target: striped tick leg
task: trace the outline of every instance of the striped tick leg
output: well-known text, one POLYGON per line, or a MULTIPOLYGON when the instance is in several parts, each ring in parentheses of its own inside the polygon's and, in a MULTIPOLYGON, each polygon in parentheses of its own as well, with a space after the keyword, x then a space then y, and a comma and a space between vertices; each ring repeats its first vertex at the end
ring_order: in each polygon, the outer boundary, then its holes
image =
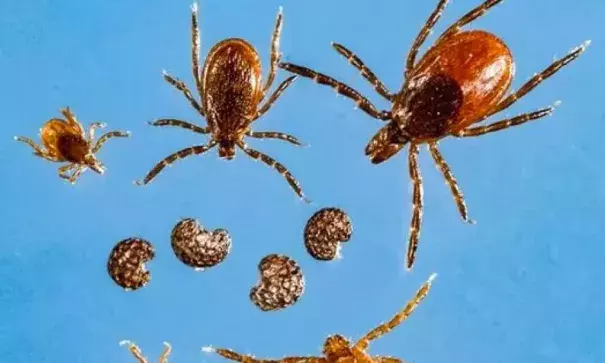
POLYGON ((238 362, 245 363, 327 363, 327 359, 320 357, 287 357, 280 359, 257 359, 253 356, 240 354, 232 350, 226 349, 207 347, 205 347, 201 350, 207 353, 216 353, 227 359, 238 362))
POLYGON ((205 153, 216 145, 216 141, 212 141, 206 145, 200 145, 187 148, 181 150, 168 156, 154 166, 148 173, 143 180, 136 181, 135 184, 138 185, 146 185, 160 173, 165 167, 170 165, 177 160, 193 155, 199 155, 205 153))
POLYGON ((423 185, 418 162, 419 149, 417 144, 411 142, 410 146, 409 157, 409 171, 410 177, 413 183, 413 207, 407 254, 407 269, 410 270, 414 264, 416 251, 418 246, 420 229, 422 220, 423 198, 423 185))
POLYGON ((179 127, 198 133, 202 134, 206 134, 210 133, 209 127, 201 127, 185 121, 174 119, 159 119, 148 124, 155 126, 172 126, 179 127))
POLYGON ((386 121, 391 119, 391 114, 387 111, 380 111, 366 98, 349 86, 330 77, 307 68, 289 63, 280 63, 280 67, 288 71, 304 77, 314 79, 318 84, 326 85, 334 89, 338 93, 353 100, 358 106, 361 109, 374 118, 386 121))
POLYGON ((258 151, 247 147, 244 143, 238 142, 237 144, 247 155, 256 160, 259 160, 279 172, 279 174, 283 176, 294 191, 304 202, 308 203, 312 202, 304 195, 299 183, 293 176, 286 167, 269 156, 258 151))

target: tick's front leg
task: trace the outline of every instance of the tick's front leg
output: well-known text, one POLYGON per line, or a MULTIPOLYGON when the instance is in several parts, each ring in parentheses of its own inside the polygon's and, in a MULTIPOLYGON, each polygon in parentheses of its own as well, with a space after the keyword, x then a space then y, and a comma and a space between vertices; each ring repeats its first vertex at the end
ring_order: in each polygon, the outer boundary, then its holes
POLYGON ((98 122, 94 122, 89 126, 88 135, 88 140, 91 144, 94 140, 95 129, 101 129, 106 127, 107 125, 106 123, 98 122))
POLYGON ((74 169, 77 165, 78 164, 71 163, 60 167, 59 166, 58 173, 59 177, 64 178, 62 179, 70 180, 71 176, 67 174, 70 170, 74 169))
POLYGON ((140 363, 148 363, 147 359, 143 356, 141 351, 139 347, 133 342, 131 342, 126 340, 119 343, 123 346, 127 345, 129 350, 132 354, 138 361, 140 363))
POLYGON ((13 138, 17 141, 22 142, 28 145, 32 148, 34 149, 34 154, 38 156, 47 160, 55 162, 59 161, 58 159, 52 156, 46 151, 44 150, 39 146, 32 140, 28 138, 24 137, 17 137, 17 136, 13 138))

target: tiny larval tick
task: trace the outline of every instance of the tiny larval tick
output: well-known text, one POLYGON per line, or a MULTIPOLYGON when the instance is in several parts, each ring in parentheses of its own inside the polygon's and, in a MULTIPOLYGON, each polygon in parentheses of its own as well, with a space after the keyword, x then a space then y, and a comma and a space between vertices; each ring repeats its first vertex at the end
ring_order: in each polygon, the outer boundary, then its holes
POLYGON ((355 101, 358 107, 371 116, 388 123, 370 141, 364 151, 374 165, 381 163, 396 155, 406 144, 410 145, 408 160, 410 177, 413 183, 413 207, 407 253, 407 268, 412 269, 419 240, 423 203, 423 186, 418 164, 419 144, 427 144, 431 155, 449 185, 462 218, 470 223, 463 195, 447 163, 437 148, 438 141, 449 136, 460 138, 478 136, 502 130, 550 115, 557 104, 481 126, 471 126, 508 108, 546 79, 577 58, 589 45, 589 41, 574 49, 566 56, 557 60, 513 92, 509 92, 515 69, 513 57, 507 45, 498 37, 485 31, 477 30, 462 31, 462 27, 477 19, 503 0, 488 0, 464 15, 443 33, 420 60, 416 62, 418 52, 447 5, 448 0, 441 0, 424 25, 412 46, 407 58, 402 88, 396 93, 392 93, 358 57, 342 45, 333 43, 335 50, 346 58, 374 88, 381 96, 392 103, 391 110, 380 111, 366 98, 352 88, 330 77, 307 68, 289 63, 280 63, 280 67, 291 72, 314 80, 318 83, 334 88, 338 93, 355 101))
POLYGON ((31 139, 24 137, 15 137, 15 140, 28 144, 34 149, 34 154, 46 160, 54 162, 65 162, 69 163, 57 169, 59 176, 74 184, 83 172, 89 168, 100 174, 104 174, 105 168, 101 162, 96 158, 96 154, 106 141, 114 137, 128 137, 130 132, 112 131, 103 135, 94 143, 95 129, 107 127, 104 123, 95 122, 90 125, 87 132, 68 107, 61 110, 66 120, 55 118, 47 121, 40 130, 40 137, 44 147, 39 146, 31 139), (67 173, 72 171, 71 176, 67 173))
POLYGON ((228 349, 224 349, 208 347, 201 348, 206 352, 214 352, 230 360, 245 363, 336 363, 345 362, 368 363, 402 363, 402 360, 394 357, 374 356, 370 355, 367 351, 371 342, 376 339, 390 332, 409 317, 422 301, 428 294, 436 274, 432 274, 428 280, 421 287, 403 309, 394 316, 391 320, 376 327, 359 340, 353 344, 348 339, 341 335, 337 334, 329 336, 326 340, 323 347, 323 356, 319 357, 306 356, 298 357, 287 357, 280 359, 257 359, 252 356, 240 354, 228 349))
POLYGON ((277 139, 301 146, 301 142, 293 136, 277 132, 256 132, 251 130, 251 125, 268 111, 285 90, 295 81, 296 76, 291 76, 281 83, 265 102, 261 105, 274 81, 280 59, 279 44, 283 17, 281 7, 278 14, 276 24, 272 35, 270 68, 267 81, 263 86, 260 58, 254 47, 243 39, 232 38, 221 41, 210 50, 201 73, 199 65, 200 42, 197 18, 197 3, 192 5, 192 61, 193 75, 201 103, 197 101, 185 83, 163 72, 165 80, 183 93, 195 110, 207 120, 207 127, 201 127, 185 121, 174 119, 158 119, 150 124, 154 126, 171 126, 180 127, 201 134, 210 134, 210 141, 206 144, 183 149, 166 157, 152 168, 142 181, 136 181, 140 185, 147 184, 153 179, 167 166, 179 159, 189 156, 202 154, 218 145, 218 156, 229 160, 234 159, 236 146, 252 158, 261 161, 278 171, 286 180, 300 198, 309 203, 299 184, 286 167, 271 157, 247 146, 243 139, 247 137, 262 139, 277 139))

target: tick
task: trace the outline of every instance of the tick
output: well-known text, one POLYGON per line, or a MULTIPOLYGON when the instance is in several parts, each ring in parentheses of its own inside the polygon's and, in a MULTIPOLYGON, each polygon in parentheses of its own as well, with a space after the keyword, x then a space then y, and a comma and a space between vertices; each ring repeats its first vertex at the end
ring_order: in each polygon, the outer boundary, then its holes
POLYGON ((423 205, 423 186, 418 163, 419 145, 426 144, 431 155, 449 185, 462 219, 470 223, 475 223, 469 218, 463 195, 448 165, 438 149, 438 141, 449 136, 460 138, 479 136, 516 126, 551 115, 556 105, 479 126, 472 126, 508 108, 546 79, 577 58, 588 46, 589 42, 584 43, 534 76, 516 91, 508 93, 514 74, 514 61, 511 52, 503 40, 488 32, 480 30, 460 30, 465 26, 483 15, 503 0, 487 0, 463 16, 445 31, 417 63, 416 58, 419 50, 447 5, 448 0, 440 0, 415 40, 407 57, 403 85, 397 93, 392 93, 355 54, 340 44, 332 43, 335 50, 346 58, 374 88, 382 97, 391 102, 391 109, 380 111, 366 98, 349 86, 330 77, 307 68, 289 63, 280 63, 280 67, 291 72, 314 80, 320 84, 332 87, 338 93, 355 101, 358 107, 371 116, 386 123, 368 143, 365 152, 373 164, 379 164, 392 157, 409 143, 408 165, 410 178, 413 184, 413 205, 407 252, 407 270, 413 266, 418 245, 423 205))
POLYGON ((239 354, 231 350, 208 347, 202 348, 203 351, 210 352, 215 352, 224 357, 230 360, 245 363, 264 363, 268 362, 281 363, 329 363, 346 362, 369 363, 401 363, 402 360, 392 357, 372 356, 367 352, 370 342, 388 333, 408 318, 426 296, 431 288, 432 282, 436 275, 434 273, 421 287, 416 293, 413 299, 409 301, 403 309, 393 317, 390 321, 380 325, 373 329, 353 345, 346 337, 337 334, 329 336, 324 343, 322 357, 287 357, 280 359, 257 359, 252 356, 239 354))
POLYGON ((281 95, 295 80, 297 76, 291 76, 281 83, 262 105, 275 79, 280 59, 279 45, 283 16, 280 8, 272 36, 270 69, 267 81, 263 86, 260 58, 254 47, 243 39, 231 38, 221 41, 210 50, 202 70, 199 69, 199 57, 200 47, 197 17, 197 4, 192 5, 192 51, 193 75, 201 103, 196 100, 184 82, 164 73, 165 80, 183 93, 195 110, 207 120, 207 127, 201 127, 185 121, 174 119, 159 119, 150 124, 154 126, 177 126, 201 134, 210 134, 210 141, 206 144, 186 148, 166 157, 151 169, 142 181, 137 181, 139 185, 147 184, 153 179, 167 166, 179 159, 194 155, 202 154, 218 145, 218 156, 228 160, 234 159, 236 147, 252 158, 263 162, 280 173, 299 197, 308 202, 298 182, 286 167, 271 157, 247 146, 244 140, 248 137, 260 139, 279 139, 301 147, 301 142, 293 136, 278 132, 256 132, 251 130, 252 124, 267 112, 281 95))
POLYGON ((40 137, 44 146, 39 146, 31 139, 24 137, 15 137, 15 140, 26 143, 34 149, 34 154, 46 160, 54 162, 67 162, 67 164, 58 168, 58 176, 74 184, 84 171, 89 168, 100 174, 104 173, 105 167, 95 156, 106 141, 114 137, 128 137, 130 132, 113 131, 102 135, 95 143, 95 130, 106 127, 105 123, 95 122, 90 125, 87 132, 68 107, 61 110, 65 119, 54 118, 46 122, 40 130, 40 137))

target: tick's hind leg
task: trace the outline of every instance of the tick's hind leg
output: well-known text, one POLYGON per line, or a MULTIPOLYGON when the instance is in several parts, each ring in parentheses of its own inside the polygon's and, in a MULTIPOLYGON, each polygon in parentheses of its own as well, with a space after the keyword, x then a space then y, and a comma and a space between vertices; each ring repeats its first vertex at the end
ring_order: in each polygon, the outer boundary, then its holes
POLYGON ((273 93, 261 108, 257 112, 257 113, 252 120, 253 121, 259 118, 268 111, 287 88, 296 80, 297 76, 291 76, 284 81, 280 85, 273 93))
POLYGON ((408 54, 406 64, 405 76, 406 82, 413 69, 415 65, 416 57, 420 48, 426 39, 441 16, 447 5, 450 0, 439 0, 438 4, 433 12, 427 20, 419 33, 416 38, 408 54))
POLYGON ((312 202, 307 198, 306 198, 301 188, 299 183, 293 176, 286 167, 269 156, 258 151, 253 149, 248 148, 245 144, 241 143, 236 144, 248 155, 254 159, 262 161, 270 167, 276 170, 286 179, 288 183, 295 192, 304 202, 308 203, 312 202))
POLYGON ((346 58, 348 62, 360 71, 362 76, 373 85, 374 89, 381 95, 390 101, 394 101, 394 94, 389 91, 382 81, 380 81, 376 75, 364 64, 362 60, 358 57, 351 51, 342 45, 336 43, 332 43, 332 45, 336 50, 340 54, 346 58))
POLYGON ((165 167, 170 165, 177 160, 193 155, 199 155, 205 153, 216 145, 216 142, 212 142, 206 145, 202 145, 186 148, 179 151, 168 156, 154 166, 148 173, 142 181, 136 181, 135 184, 139 185, 143 185, 147 184, 157 176, 165 167))
POLYGON ((271 52, 271 56, 269 74, 265 85, 263 89, 263 97, 268 91, 272 85, 276 75, 278 67, 278 64, 281 58, 279 47, 282 26, 283 24, 283 11, 280 6, 278 13, 274 30, 272 36, 270 52, 271 52))
POLYGON ((551 114, 554 110, 554 106, 553 106, 532 112, 523 114, 518 116, 493 123, 485 126, 481 126, 464 129, 456 132, 453 135, 457 137, 467 137, 478 136, 498 131, 523 124, 527 122, 545 117, 551 114))
POLYGON ((295 137, 291 135, 285 133, 275 132, 255 132, 251 131, 247 133, 247 136, 260 139, 276 139, 283 140, 298 146, 307 146, 302 143, 295 137))
POLYGON ((465 203, 463 194, 459 187, 457 182, 444 158, 439 151, 436 143, 429 143, 429 149, 432 156, 435 162, 442 173, 448 184, 456 202, 459 212, 464 221, 473 224, 476 222, 468 218, 468 213, 466 203, 465 203))
POLYGON ((388 333, 408 318, 419 305, 422 300, 427 296, 433 281, 436 277, 436 274, 432 274, 416 293, 412 299, 408 301, 404 308, 394 316, 391 320, 376 327, 368 333, 355 344, 355 348, 363 350, 366 350, 370 342, 388 333))
POLYGON ((288 71, 302 76, 307 78, 311 78, 319 84, 326 85, 334 89, 338 93, 355 101, 358 107, 374 118, 386 121, 391 119, 391 114, 387 111, 380 111, 366 98, 349 86, 328 76, 312 70, 308 68, 288 63, 280 63, 280 67, 288 71))
POLYGON ((446 37, 456 33, 464 26, 470 23, 480 17, 484 15, 489 9, 502 2, 504 0, 488 0, 486 1, 469 12, 462 17, 455 23, 448 28, 440 37, 440 39, 444 39, 446 37))
POLYGON ((133 356, 137 359, 139 363, 148 363, 147 359, 143 356, 142 352, 138 346, 133 342, 131 342, 126 340, 121 342, 120 343, 121 346, 127 345, 129 350, 133 356))
POLYGON ((198 133, 202 134, 206 134, 210 132, 209 127, 201 127, 185 121, 174 119, 159 119, 148 124, 155 126, 174 126, 183 128, 198 133))
POLYGON ((131 132, 113 131, 107 133, 100 137, 91 151, 93 154, 99 151, 105 142, 112 138, 117 137, 129 137, 131 132))
POLYGON ((553 75, 565 66, 580 56, 587 48, 590 44, 590 40, 586 42, 570 51, 568 55, 554 62, 548 67, 534 76, 519 89, 505 98, 497 105, 495 109, 485 116, 484 119, 509 107, 532 90, 542 82, 553 75))

